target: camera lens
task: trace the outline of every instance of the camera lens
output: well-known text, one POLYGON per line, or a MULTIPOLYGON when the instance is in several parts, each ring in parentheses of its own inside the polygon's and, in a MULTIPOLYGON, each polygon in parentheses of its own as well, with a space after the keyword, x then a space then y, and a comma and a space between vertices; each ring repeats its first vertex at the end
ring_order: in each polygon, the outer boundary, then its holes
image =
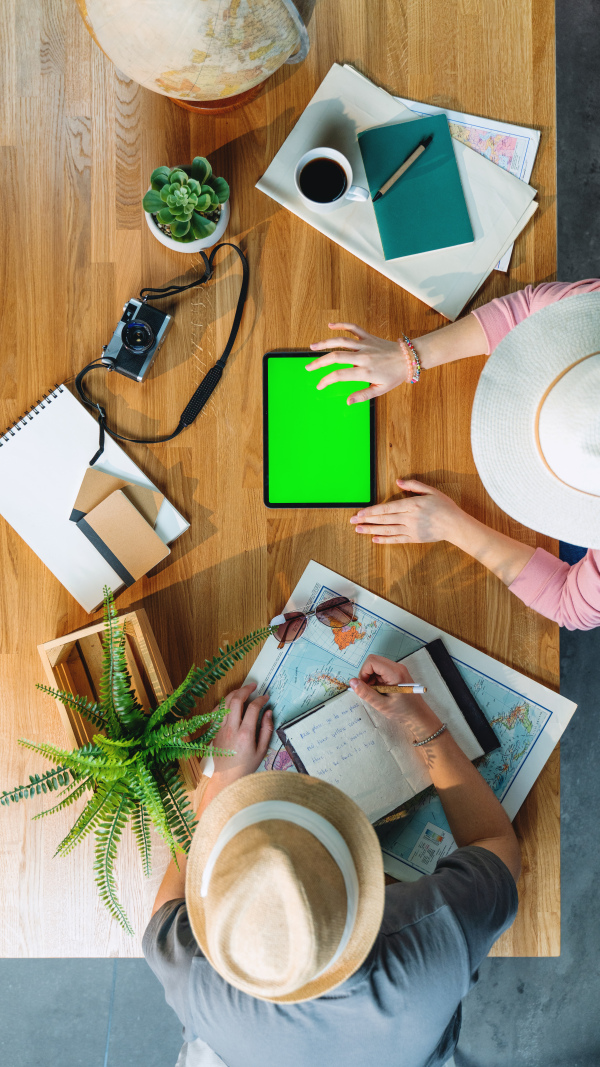
POLYGON ((122 343, 128 350, 137 355, 141 355, 151 347, 155 340, 155 335, 148 323, 138 320, 134 320, 123 325, 121 336, 122 343))

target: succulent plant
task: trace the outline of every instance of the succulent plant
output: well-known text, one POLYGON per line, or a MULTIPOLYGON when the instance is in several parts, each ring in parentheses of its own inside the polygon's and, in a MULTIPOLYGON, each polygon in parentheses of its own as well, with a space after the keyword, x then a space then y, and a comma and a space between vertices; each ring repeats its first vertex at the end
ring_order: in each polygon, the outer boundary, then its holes
POLYGON ((185 243, 210 236, 214 231, 220 215, 221 207, 229 198, 229 186, 223 178, 214 176, 209 162, 203 157, 195 157, 191 166, 170 168, 162 165, 153 171, 150 179, 151 187, 143 199, 144 210, 155 216, 162 228, 167 228, 172 239, 185 243))

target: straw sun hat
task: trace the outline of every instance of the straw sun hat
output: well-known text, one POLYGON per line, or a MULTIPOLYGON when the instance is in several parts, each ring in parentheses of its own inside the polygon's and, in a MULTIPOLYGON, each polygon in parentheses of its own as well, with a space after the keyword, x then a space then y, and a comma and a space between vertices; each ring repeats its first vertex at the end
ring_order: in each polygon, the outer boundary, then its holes
POLYGON ((217 795, 202 815, 189 852, 186 880, 186 901, 193 934, 210 963, 232 986, 261 999, 291 1003, 323 995, 346 980, 365 960, 379 931, 384 907, 384 879, 380 845, 370 822, 354 802, 334 786, 312 777, 284 772, 251 774, 233 783, 217 795))
POLYGON ((600 548, 600 292, 565 298, 541 310, 520 323, 506 335, 489 358, 480 379, 473 405, 471 431, 473 456, 483 484, 496 503, 513 518, 532 529, 558 539, 591 548, 600 548))

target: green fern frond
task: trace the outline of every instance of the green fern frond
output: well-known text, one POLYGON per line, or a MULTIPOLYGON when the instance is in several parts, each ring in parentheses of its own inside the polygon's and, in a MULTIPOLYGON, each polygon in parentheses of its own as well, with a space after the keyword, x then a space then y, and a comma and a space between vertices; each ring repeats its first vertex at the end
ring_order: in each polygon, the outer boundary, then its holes
POLYGON ((82 796, 85 791, 93 788, 93 777, 89 776, 64 797, 58 804, 37 814, 32 821, 43 818, 48 815, 61 810, 69 806, 82 796))
POLYGON ((67 707, 77 711, 81 714, 97 728, 102 729, 106 727, 106 717, 102 715, 99 704, 90 702, 87 698, 75 695, 62 690, 56 689, 42 683, 37 683, 36 688, 45 694, 59 700, 67 707))
POLYGON ((173 709, 180 697, 187 689, 192 679, 195 672, 195 667, 192 667, 181 685, 158 706, 148 720, 145 730, 146 735, 156 728, 159 723, 163 722, 166 717, 173 709))
POLYGON ((218 728, 225 717, 218 710, 207 714, 199 715, 179 720, 173 723, 164 724, 153 731, 152 735, 148 737, 146 743, 148 747, 156 747, 163 743, 170 743, 195 732, 201 727, 218 719, 218 728))
POLYGON ((114 870, 118 844, 134 803, 128 795, 123 794, 118 798, 118 802, 107 811, 96 831, 95 860, 94 864, 95 878, 100 898, 110 913, 124 930, 132 936, 134 932, 124 910, 117 897, 116 882, 114 870))
POLYGON ((132 829, 137 843, 141 858, 144 875, 149 878, 151 874, 151 847, 150 818, 142 802, 138 802, 131 816, 132 829))
POLYGON ((196 670, 187 691, 182 695, 177 704, 177 710, 184 714, 192 708, 195 702, 194 698, 199 699, 205 695, 211 685, 216 683, 234 666, 236 662, 241 660, 257 645, 274 632, 274 627, 267 627, 259 630, 254 631, 237 641, 232 645, 226 644, 225 649, 219 649, 219 655, 214 656, 211 660, 205 660, 206 666, 196 670))
POLYGON ((116 783, 110 783, 101 782, 97 786, 95 794, 89 801, 71 829, 56 849, 55 855, 66 855, 93 829, 95 829, 106 809, 110 809, 111 801, 117 793, 122 793, 116 783))
POLYGON ((17 786, 11 791, 3 791, 0 797, 0 804, 5 805, 16 803, 20 800, 30 798, 38 794, 56 790, 69 784, 70 777, 75 779, 67 768, 58 766, 41 775, 29 775, 29 784, 17 786))
POLYGON ((70 751, 62 750, 53 745, 41 742, 37 743, 31 742, 26 739, 19 739, 18 742, 21 746, 36 752, 53 761, 59 761, 71 770, 77 773, 91 774, 99 774, 108 762, 107 757, 93 744, 88 744, 77 750, 70 751))
POLYGON ((133 692, 125 652, 125 624, 119 624, 118 617, 111 591, 105 586, 103 657, 103 667, 100 688, 102 710, 109 721, 108 734, 114 739, 122 738, 124 727, 130 735, 142 733, 147 721, 146 717, 133 692))
POLYGON ((171 767, 165 767, 157 777, 158 788, 168 815, 171 831, 186 853, 190 846, 197 820, 191 807, 178 770, 171 767))
POLYGON ((177 862, 177 845, 170 826, 169 817, 164 806, 155 777, 140 759, 135 769, 137 784, 136 792, 140 800, 145 804, 154 826, 158 833, 168 845, 173 859, 177 862))

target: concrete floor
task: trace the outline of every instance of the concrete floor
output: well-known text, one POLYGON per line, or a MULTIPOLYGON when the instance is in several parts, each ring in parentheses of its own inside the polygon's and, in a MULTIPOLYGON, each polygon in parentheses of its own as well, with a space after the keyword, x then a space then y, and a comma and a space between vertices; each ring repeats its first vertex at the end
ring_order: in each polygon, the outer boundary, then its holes
MULTIPOLYGON (((600 854, 597 847, 600 806, 600 723, 597 694, 600 635, 600 631, 561 634, 561 691, 580 705, 563 741, 561 776, 562 842, 562 955, 558 959, 489 960, 481 967, 479 983, 464 1002, 462 1030, 455 1067, 600 1067, 600 893, 600 854)), ((164 1001, 162 989, 143 961, 109 960, 0 960, 0 1062, 3 1067, 27 1067, 36 1061, 50 1067, 174 1067, 181 1042, 179 1022, 164 1001)), ((597 276, 600 247, 600 81, 600 3, 596 0, 556 0, 557 28, 558 162, 558 276, 561 281, 597 276)))

